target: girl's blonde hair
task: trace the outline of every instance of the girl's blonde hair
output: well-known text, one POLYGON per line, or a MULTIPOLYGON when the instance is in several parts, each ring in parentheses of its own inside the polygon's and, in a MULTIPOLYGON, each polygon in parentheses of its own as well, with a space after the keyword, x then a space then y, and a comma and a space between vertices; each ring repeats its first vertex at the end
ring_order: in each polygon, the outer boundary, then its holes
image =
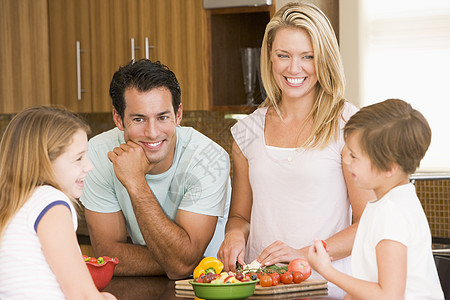
POLYGON ((90 130, 88 125, 74 114, 66 110, 60 108, 44 106, 37 106, 26 109, 15 116, 7 126, 0 143, 0 240, 10 221, 31 196, 37 186, 48 185, 59 188, 52 167, 52 162, 63 153, 71 142, 75 133, 80 129, 88 133, 90 130))
POLYGON ((312 4, 291 2, 283 6, 274 16, 266 27, 261 50, 261 74, 264 87, 268 96, 261 106, 265 107, 272 106, 281 117, 278 105, 281 101, 281 91, 276 82, 272 72, 271 51, 274 39, 278 30, 287 27, 300 29, 305 31, 311 39, 314 55, 315 71, 318 79, 313 107, 308 117, 313 119, 313 127, 311 135, 301 146, 313 148, 318 147, 323 148, 333 139, 338 138, 339 128, 339 122, 345 102, 344 96, 345 82, 343 68, 336 36, 328 19, 322 11, 312 4))

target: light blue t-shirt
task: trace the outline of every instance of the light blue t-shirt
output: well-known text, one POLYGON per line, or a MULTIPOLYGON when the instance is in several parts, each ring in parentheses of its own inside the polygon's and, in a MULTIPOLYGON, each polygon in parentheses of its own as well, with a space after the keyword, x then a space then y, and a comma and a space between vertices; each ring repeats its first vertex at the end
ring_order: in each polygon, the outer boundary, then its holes
MULTIPOLYGON (((205 253, 206 256, 217 256, 217 252, 224 238, 224 231, 227 219, 231 194, 231 188, 229 176, 230 168, 229 154, 220 146, 204 135, 192 128, 178 126, 176 129, 177 139, 173 163, 169 170, 163 173, 154 175, 146 174, 146 179, 149 186, 164 212, 171 220, 175 220, 178 209, 205 215, 219 216, 215 233, 205 253)), ((145 241, 139 228, 127 190, 115 176, 113 166, 106 154, 124 142, 124 133, 117 128, 115 128, 93 137, 89 142, 88 155, 95 168, 86 177, 81 202, 86 208, 95 212, 110 213, 120 211, 124 214, 129 234, 134 244, 145 245, 145 241)))

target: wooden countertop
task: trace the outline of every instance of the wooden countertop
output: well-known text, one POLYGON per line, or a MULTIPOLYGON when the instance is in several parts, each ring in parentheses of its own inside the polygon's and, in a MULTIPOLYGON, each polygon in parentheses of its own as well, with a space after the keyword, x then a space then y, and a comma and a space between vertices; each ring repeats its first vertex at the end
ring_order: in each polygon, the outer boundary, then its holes
MULTIPOLYGON (((120 300, 122 299, 126 300, 131 299, 135 300, 154 299, 174 300, 193 299, 195 297, 181 297, 176 294, 175 285, 175 281, 171 280, 164 276, 140 277, 126 277, 114 276, 109 284, 104 291, 110 292, 120 300)), ((308 299, 323 300, 330 299, 332 298, 322 297, 308 297, 308 299)), ((295 299, 301 300, 297 296, 295 299)), ((287 300, 291 298, 283 298, 287 300)), ((272 299, 269 296, 267 299, 272 299)))

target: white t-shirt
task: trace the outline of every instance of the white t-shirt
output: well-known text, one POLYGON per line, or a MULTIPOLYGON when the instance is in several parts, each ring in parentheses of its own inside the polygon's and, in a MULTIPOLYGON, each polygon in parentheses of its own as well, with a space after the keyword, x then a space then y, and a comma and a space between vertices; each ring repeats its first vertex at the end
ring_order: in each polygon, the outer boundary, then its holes
MULTIPOLYGON (((342 130, 349 118, 357 111, 356 107, 347 102, 344 107, 340 124, 340 131, 337 140, 333 140, 323 149, 291 149, 266 146, 264 135, 265 119, 267 107, 258 109, 250 115, 238 122, 231 130, 233 137, 249 164, 249 178, 253 196, 253 202, 251 214, 250 231, 246 248, 246 263, 252 262, 268 246, 277 240, 281 240, 293 248, 300 248, 312 245, 316 237, 326 239, 349 226, 351 222, 351 209, 342 168, 341 154, 344 144, 342 130)), ((336 268, 346 273, 350 273, 350 262, 348 257, 332 263, 336 268)), ((321 278, 314 271, 312 278, 321 278)))
MULTIPOLYGON (((229 177, 230 163, 228 153, 212 140, 192 128, 178 126, 176 130, 177 138, 174 157, 171 168, 162 174, 146 175, 146 179, 149 186, 164 212, 171 220, 175 220, 178 209, 206 215, 218 216, 215 234, 205 252, 205 256, 217 256, 217 252, 224 238, 224 231, 227 219, 231 195, 231 186, 229 177)), ((112 164, 106 154, 125 142, 124 133, 116 128, 95 136, 89 142, 88 156, 95 169, 89 173, 85 181, 85 186, 80 200, 87 209, 98 212, 108 213, 122 211, 125 217, 128 231, 134 244, 145 245, 145 241, 141 233, 131 202, 128 192, 115 175, 112 164)))
POLYGON ((373 282, 378 282, 378 274, 376 252, 376 247, 379 242, 386 239, 400 242, 407 247, 407 273, 405 299, 444 299, 431 248, 431 233, 427 219, 416 193, 414 185, 406 184, 394 188, 378 201, 373 201, 368 203, 361 217, 355 239, 351 258, 353 275, 360 279, 373 282))
POLYGON ((41 244, 36 232, 40 220, 50 208, 56 205, 64 205, 70 208, 75 232, 77 228, 77 217, 76 212, 70 201, 66 195, 60 191, 50 186, 42 186, 37 188, 31 197, 8 224, 0 243, 0 299, 66 299, 54 274, 50 268, 44 255, 41 244))

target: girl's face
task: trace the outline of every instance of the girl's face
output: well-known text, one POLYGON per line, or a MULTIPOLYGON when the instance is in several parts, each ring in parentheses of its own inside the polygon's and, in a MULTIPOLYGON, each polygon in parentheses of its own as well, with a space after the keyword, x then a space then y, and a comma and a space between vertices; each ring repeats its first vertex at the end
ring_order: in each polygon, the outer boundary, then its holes
POLYGON ((73 135, 71 144, 69 144, 65 152, 64 152, 52 162, 53 170, 55 174, 57 182, 64 193, 74 198, 78 198, 81 196, 84 185, 84 180, 88 172, 92 170, 93 166, 87 156, 87 149, 88 145, 86 132, 80 129, 73 135))
POLYGON ((278 30, 273 41, 271 53, 272 70, 274 78, 282 92, 282 99, 295 99, 307 97, 313 100, 317 79, 314 61, 314 54, 311 39, 304 30, 290 27, 286 27, 278 30))

